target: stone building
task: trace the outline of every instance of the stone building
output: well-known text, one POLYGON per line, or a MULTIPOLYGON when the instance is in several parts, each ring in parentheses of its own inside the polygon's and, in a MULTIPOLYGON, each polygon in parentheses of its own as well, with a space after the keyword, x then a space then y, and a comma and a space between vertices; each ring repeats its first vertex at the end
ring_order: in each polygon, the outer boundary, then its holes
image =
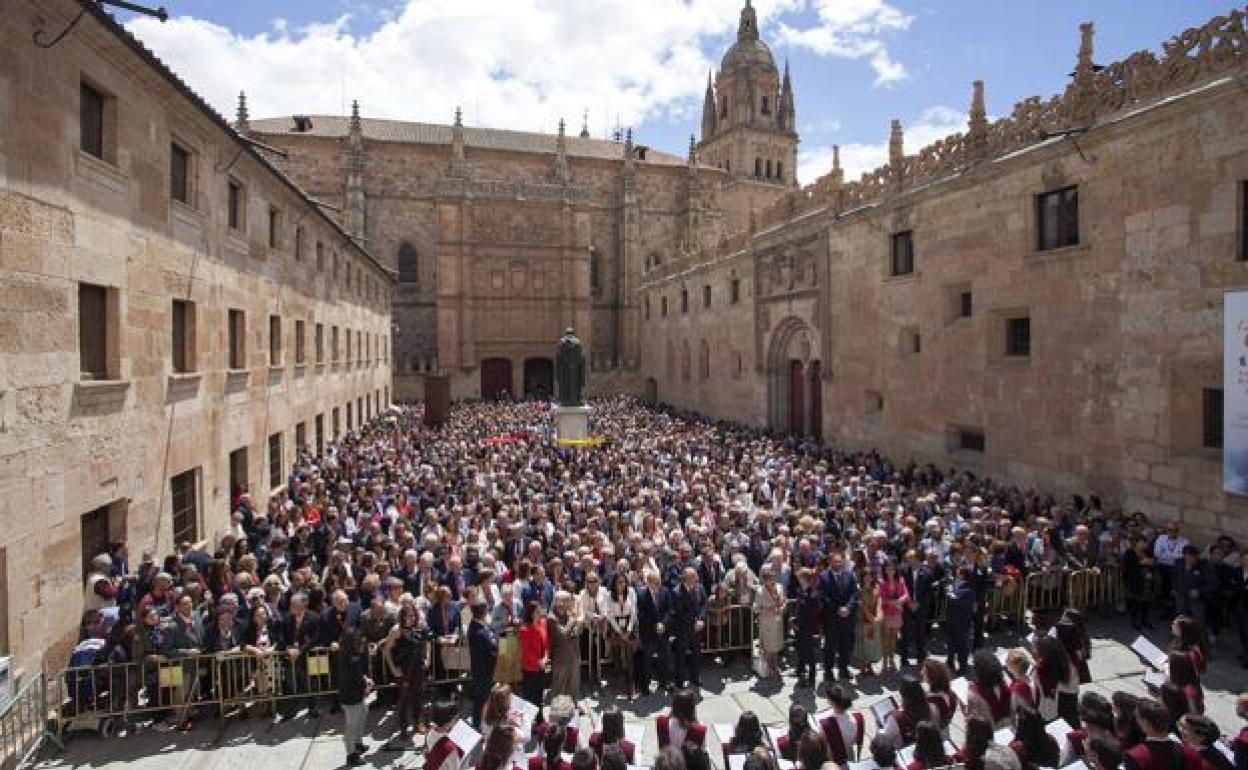
POLYGON ((901 124, 893 121, 888 164, 847 183, 838 165, 811 185, 787 193, 744 232, 647 272, 641 283, 644 347, 641 366, 647 389, 668 404, 855 448, 878 448, 892 457, 963 468, 1043 491, 1098 493, 1107 505, 1185 520, 1193 532, 1248 536, 1248 504, 1221 491, 1222 391, 1222 293, 1248 284, 1248 148, 1244 12, 1238 11, 1172 38, 1160 54, 1145 50, 1103 68, 1093 66, 1091 25, 1084 25, 1071 83, 1058 97, 1023 99, 1005 118, 987 121, 981 82, 974 83, 967 129, 929 146, 907 153, 901 124))
POLYGON ((451 126, 368 118, 357 108, 351 117, 303 115, 249 121, 247 129, 264 144, 284 152, 273 160, 310 195, 341 208, 343 225, 401 276, 396 302, 395 398, 419 399, 425 371, 448 373, 454 398, 492 397, 505 390, 515 396, 551 392, 553 343, 570 324, 588 348, 594 391, 636 390, 643 337, 638 323, 645 310, 637 289, 647 273, 745 227, 750 216, 795 187, 796 144, 792 81, 786 68, 782 81, 771 53, 759 37, 755 11, 747 2, 741 14, 737 41, 724 56, 716 87, 708 86, 703 139, 682 158, 646 147, 629 134, 614 141, 567 134, 562 121, 554 135, 463 126, 458 112, 451 126))
POLYGON ((94 2, 17 0, 7 4, 0 34, 0 381, 0 651, 26 672, 64 660, 75 640, 87 561, 116 539, 129 542, 133 567, 145 551, 163 557, 178 542, 215 538, 228 526, 231 492, 248 488, 261 504, 283 486, 297 447, 320 447, 390 404, 390 305, 396 279, 335 221, 94 2))

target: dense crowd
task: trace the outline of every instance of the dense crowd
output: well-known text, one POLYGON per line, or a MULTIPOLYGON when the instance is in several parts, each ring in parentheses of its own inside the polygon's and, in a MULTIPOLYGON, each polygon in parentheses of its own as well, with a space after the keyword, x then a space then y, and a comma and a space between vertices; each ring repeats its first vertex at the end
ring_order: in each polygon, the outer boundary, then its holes
MULTIPOLYGON (((582 696, 582 656, 604 651, 620 692, 633 699, 655 687, 673 691, 673 709, 658 728, 665 770, 697 770, 706 748, 693 706, 706 639, 747 609, 757 645, 751 665, 760 677, 776 677, 794 662, 800 685, 813 686, 821 673, 833 720, 817 730, 810 714, 795 713, 783 747, 761 740, 744 717, 736 732, 747 770, 771 770, 780 758, 810 769, 858 757, 862 717, 851 714, 853 677, 903 672, 899 707, 882 722, 870 752, 882 766, 888 751, 911 746, 910 770, 954 762, 943 741, 956 708, 968 714, 967 742, 956 759, 970 767, 1040 767, 1083 756, 1089 767, 1112 767, 1157 737, 1178 731, 1213 764, 1218 727, 1204 716, 1199 674, 1222 629, 1238 632, 1241 660, 1248 666, 1248 557, 1226 536, 1202 550, 1186 541, 1175 522, 1156 527, 1143 514, 1105 509, 1095 496, 1061 499, 975 476, 686 417, 615 399, 594 403, 593 430, 606 440, 593 447, 559 447, 552 441, 547 403, 458 404, 445 427, 425 429, 418 409, 395 408, 316 455, 302 447, 283 490, 259 507, 246 490, 234 490, 229 531, 210 544, 183 543, 162 561, 145 552, 135 566, 124 542, 94 560, 84 588, 89 662, 128 663, 229 651, 299 663, 314 648, 333 651, 349 756, 359 760, 365 697, 379 670, 395 681, 400 738, 429 729, 429 753, 450 764, 455 753, 443 740, 459 709, 448 708, 447 672, 466 668, 471 721, 488 729, 480 767, 505 770, 522 735, 489 715, 496 681, 512 681, 527 701, 545 707, 538 724, 556 724, 582 696), (1031 643, 1000 660, 982 646, 998 621, 991 597, 1016 591, 1034 573, 1060 595, 1070 570, 1121 569, 1131 621, 1142 629, 1156 619, 1174 619, 1168 671, 1155 700, 1081 693, 1091 650, 1079 612, 1037 618, 1031 643), (1043 726, 1060 715, 1080 734, 1055 751, 1043 726), (1012 760, 986 750, 996 729, 1015 728, 1012 760), (938 606, 944 661, 928 655, 938 606), (973 683, 969 693, 955 697, 949 683, 960 676, 973 683), (785 660, 789 639, 796 641, 796 661, 785 660)), ((544 750, 530 770, 549 770, 570 737, 564 729, 541 729, 544 750)), ((326 704, 307 698, 283 700, 279 719, 326 704)), ((598 735, 598 750, 574 754, 573 763, 616 761, 598 735)), ((611 728, 604 743, 617 747, 624 738, 611 728)))

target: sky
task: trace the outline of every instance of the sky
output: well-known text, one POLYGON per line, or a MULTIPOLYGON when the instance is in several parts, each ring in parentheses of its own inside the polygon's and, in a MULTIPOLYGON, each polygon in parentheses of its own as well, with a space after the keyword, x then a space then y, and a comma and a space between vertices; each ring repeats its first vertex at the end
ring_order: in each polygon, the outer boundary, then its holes
MULTIPOLYGON (((218 110, 232 118, 239 91, 246 91, 252 118, 297 114, 346 114, 357 99, 363 116, 449 123, 458 105, 468 125, 554 133, 561 117, 576 132, 585 121, 592 135, 607 138, 617 126, 631 127, 638 142, 683 156, 697 130, 707 76, 733 41, 743 0, 163 0, 171 18, 167 23, 119 12, 129 28, 218 110)), ((902 120, 907 154, 964 126, 973 80, 984 79, 989 117, 1008 114, 1014 103, 1035 94, 1047 97, 1064 89, 1076 59, 1081 21, 1095 22, 1095 61, 1104 65, 1143 48, 1158 50, 1164 40, 1236 7, 1230 0, 755 0, 762 34, 782 68, 786 59, 792 71, 799 136, 798 180, 807 185, 829 170, 832 145, 840 145, 847 179, 886 161, 889 120, 902 120)))

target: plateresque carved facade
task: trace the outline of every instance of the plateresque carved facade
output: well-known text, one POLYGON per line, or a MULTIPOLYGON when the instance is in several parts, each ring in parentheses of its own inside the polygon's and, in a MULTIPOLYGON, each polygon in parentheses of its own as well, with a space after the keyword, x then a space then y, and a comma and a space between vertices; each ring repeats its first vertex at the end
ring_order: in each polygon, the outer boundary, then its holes
POLYGON ((742 233, 650 271, 641 283, 642 303, 653 311, 642 322, 645 388, 663 403, 858 448, 877 448, 896 459, 959 467, 1043 491, 1098 493, 1109 506, 1184 519, 1194 532, 1248 535, 1248 503, 1221 492, 1222 292, 1248 284, 1248 241, 1245 236, 1248 174, 1248 43, 1242 10, 1166 41, 1162 54, 1143 51, 1101 69, 1092 65, 1092 25, 1084 25, 1072 81, 1058 97, 1025 99, 1000 121, 987 121, 981 82, 974 83, 967 131, 907 154, 901 124, 893 121, 888 164, 847 183, 836 160, 830 173, 804 188, 791 190, 742 233))

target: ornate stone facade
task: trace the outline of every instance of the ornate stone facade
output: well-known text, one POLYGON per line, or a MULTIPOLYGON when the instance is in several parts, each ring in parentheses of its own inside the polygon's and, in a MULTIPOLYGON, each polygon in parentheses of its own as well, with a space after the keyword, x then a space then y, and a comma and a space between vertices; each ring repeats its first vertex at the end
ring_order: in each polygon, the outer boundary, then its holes
POLYGON ((96 4, 62 0, 19 0, 7 4, 0 34, 0 331, 0 654, 13 656, 14 673, 38 671, 42 655, 51 671, 69 656, 81 616, 86 561, 120 539, 129 542, 132 570, 145 552, 162 557, 179 541, 218 540, 228 527, 231 494, 247 488, 263 511, 270 493, 283 488, 297 447, 319 447, 390 404, 390 306, 394 277, 96 4), (52 39, 81 13, 82 17, 54 48, 35 45, 52 39))
POLYGON ((1083 25, 1072 82, 1060 96, 1022 100, 1006 117, 991 123, 985 117, 982 82, 973 84, 968 130, 907 154, 901 125, 893 123, 888 164, 846 183, 837 158, 829 175, 785 194, 746 229, 646 275, 640 287, 646 319, 642 371, 650 394, 669 404, 784 431, 820 436, 844 447, 879 448, 893 457, 960 467, 1035 489, 1099 494, 1108 505, 1186 520, 1193 531, 1248 536, 1248 502, 1220 492, 1220 432, 1222 291, 1248 284, 1245 203, 1248 187, 1245 13, 1239 10, 1170 39, 1159 55, 1145 50, 1101 69, 1092 66, 1092 27, 1083 25), (683 305, 680 296, 712 298, 683 305))

